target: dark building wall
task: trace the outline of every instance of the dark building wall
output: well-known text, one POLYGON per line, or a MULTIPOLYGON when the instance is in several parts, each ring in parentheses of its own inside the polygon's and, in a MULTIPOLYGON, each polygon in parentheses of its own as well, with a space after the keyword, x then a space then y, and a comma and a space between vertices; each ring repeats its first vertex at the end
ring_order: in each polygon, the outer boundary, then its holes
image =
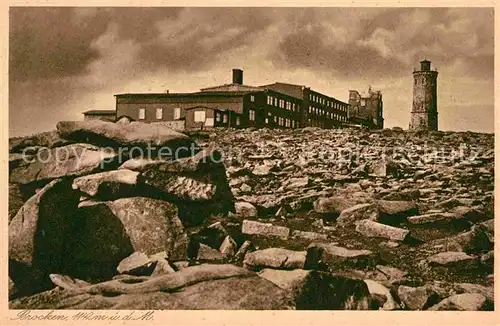
POLYGON ((349 105, 346 103, 312 90, 309 90, 308 99, 308 105, 305 109, 305 118, 304 125, 309 126, 327 128, 335 127, 347 122, 348 118, 348 111, 349 105))
POLYGON ((186 109, 196 106, 204 106, 215 109, 225 109, 232 110, 236 112, 243 112, 243 101, 242 97, 204 96, 195 96, 187 95, 185 96, 167 96, 147 98, 123 97, 117 96, 116 103, 117 116, 126 115, 138 121, 150 122, 169 121, 174 120, 175 109, 180 107, 180 118, 185 118, 186 114, 186 109), (157 119, 156 114, 156 110, 161 108, 163 113, 161 119, 157 119), (145 109, 145 115, 144 119, 140 119, 139 115, 140 109, 145 109))

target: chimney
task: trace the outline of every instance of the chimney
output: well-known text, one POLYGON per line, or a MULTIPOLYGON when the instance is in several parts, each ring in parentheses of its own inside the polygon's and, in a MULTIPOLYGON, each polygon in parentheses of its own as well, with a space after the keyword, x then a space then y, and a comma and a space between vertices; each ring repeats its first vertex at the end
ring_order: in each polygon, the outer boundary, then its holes
POLYGON ((233 69, 232 72, 233 73, 232 77, 232 83, 234 84, 238 84, 242 85, 243 83, 243 70, 239 69, 233 69))

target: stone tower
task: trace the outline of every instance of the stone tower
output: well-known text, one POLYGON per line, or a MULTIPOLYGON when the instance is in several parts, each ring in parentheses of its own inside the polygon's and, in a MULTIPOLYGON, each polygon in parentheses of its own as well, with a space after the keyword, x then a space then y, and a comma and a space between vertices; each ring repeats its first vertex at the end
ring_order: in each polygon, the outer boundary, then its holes
POLYGON ((437 94, 437 78, 438 72, 434 70, 431 70, 431 62, 427 60, 422 60, 420 70, 415 70, 413 73, 414 80, 413 89, 413 104, 411 114, 411 118, 409 126, 409 130, 438 130, 437 94))

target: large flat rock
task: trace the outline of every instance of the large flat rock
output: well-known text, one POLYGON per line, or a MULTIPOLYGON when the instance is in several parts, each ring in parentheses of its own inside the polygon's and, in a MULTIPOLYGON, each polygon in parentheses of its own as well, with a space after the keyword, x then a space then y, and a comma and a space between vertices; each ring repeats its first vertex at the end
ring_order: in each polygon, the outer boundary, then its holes
POLYGON ((110 146, 129 147, 129 149, 136 147, 140 148, 157 147, 156 151, 164 147, 162 155, 170 154, 174 157, 176 151, 183 156, 189 156, 189 149, 195 145, 194 141, 188 136, 162 125, 158 124, 150 124, 137 122, 129 124, 119 124, 97 120, 89 121, 62 121, 57 124, 57 131, 61 137, 79 142, 85 142, 95 144, 99 146, 110 146))

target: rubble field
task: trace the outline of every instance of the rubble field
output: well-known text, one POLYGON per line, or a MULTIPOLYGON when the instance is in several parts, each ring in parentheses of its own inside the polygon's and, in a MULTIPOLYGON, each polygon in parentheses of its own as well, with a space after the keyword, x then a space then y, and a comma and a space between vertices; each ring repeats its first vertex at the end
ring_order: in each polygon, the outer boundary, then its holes
POLYGON ((397 128, 372 131, 359 128, 327 129, 219 129, 181 134, 161 126, 152 131, 142 123, 129 123, 126 134, 112 122, 59 122, 56 131, 11 140, 9 163, 9 293, 11 309, 216 309, 493 310, 494 210, 494 135, 468 132, 410 132, 397 128), (151 143, 173 149, 194 146, 195 152, 176 159, 161 158, 157 152, 146 159, 126 151, 125 158, 117 156, 118 149, 127 146, 145 147, 151 143), (53 154, 60 148, 67 148, 63 163, 40 159, 41 149, 53 154))

